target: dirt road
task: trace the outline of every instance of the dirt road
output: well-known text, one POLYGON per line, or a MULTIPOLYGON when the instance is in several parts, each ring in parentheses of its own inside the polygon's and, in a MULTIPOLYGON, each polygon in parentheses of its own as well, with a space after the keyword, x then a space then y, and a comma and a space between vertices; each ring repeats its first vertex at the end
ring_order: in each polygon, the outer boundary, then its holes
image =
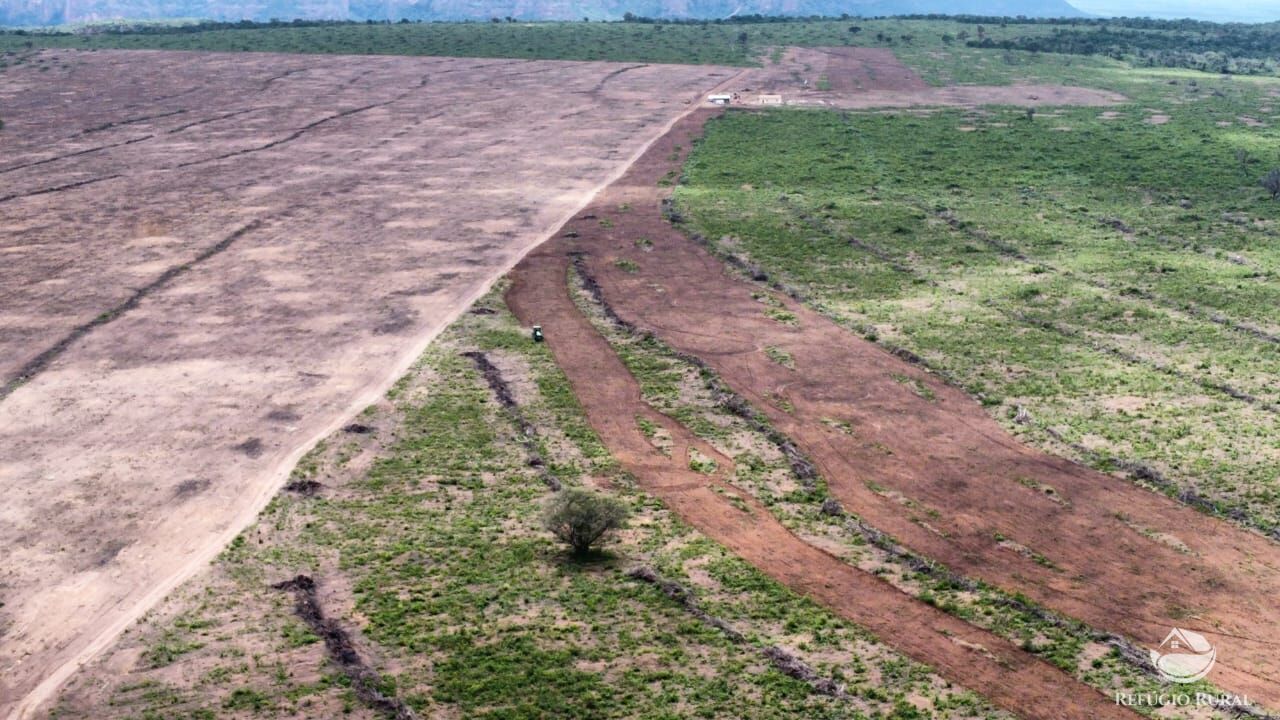
MULTIPOLYGON (((646 490, 653 493, 694 526, 778 580, 872 631, 886 644, 934 668, 945 677, 984 695, 997 705, 1030 719, 1125 718, 1134 716, 1104 696, 1000 638, 912 598, 876 576, 856 568, 795 537, 751 496, 725 482, 734 464, 675 421, 656 412, 642 401, 638 384, 606 342, 574 305, 568 293, 567 274, 571 252, 610 253, 624 240, 628 243, 663 222, 657 214, 657 181, 697 136, 709 110, 691 115, 660 141, 615 185, 567 226, 578 237, 562 237, 538 248, 516 267, 506 301, 523 322, 543 324, 553 353, 570 380, 589 419, 612 452, 646 490), (640 431, 638 416, 667 427, 676 445, 669 455, 659 451, 640 431), (689 447, 715 458, 720 470, 714 480, 688 467, 689 447), (615 222, 631 215, 637 222, 622 221, 623 228, 604 229, 599 217, 615 222)), ((684 270, 715 282, 729 282, 714 259, 685 257, 701 266, 684 270)), ((642 285, 661 278, 643 277, 642 285)), ((603 263, 591 262, 594 272, 603 263)))
POLYGON ((0 164, 0 412, 0 548, 0 718, 29 710, 149 606, 208 562, 269 500, 304 450, 382 394, 436 334, 524 253, 574 212, 698 97, 734 72, 725 68, 422 58, 191 54, 160 52, 46 52, 41 60, 0 74, 0 103, 5 107, 4 156, 0 164))
MULTIPOLYGON (((522 319, 542 324, 597 430, 644 483, 694 524, 782 581, 883 634, 882 639, 1023 716, 1035 716, 1026 699, 1001 696, 1005 676, 976 662, 958 670, 930 652, 938 645, 930 640, 940 618, 883 626, 884 618, 855 608, 898 606, 861 585, 845 594, 826 592, 838 572, 811 550, 795 547, 766 516, 744 521, 759 538, 723 519, 733 514, 708 494, 693 500, 667 490, 692 478, 644 447, 636 426, 637 390, 623 367, 583 330, 576 309, 561 299, 566 252, 586 252, 585 261, 618 315, 682 351, 700 357, 814 459, 836 497, 849 509, 920 554, 940 561, 953 570, 1027 596, 1055 610, 1155 648, 1173 626, 1207 634, 1218 649, 1218 663, 1208 680, 1270 707, 1280 706, 1280 612, 1273 601, 1280 589, 1280 547, 1264 538, 1211 518, 1129 483, 1019 445, 968 396, 785 297, 777 298, 797 320, 786 324, 766 315, 759 287, 728 275, 720 262, 660 218, 656 182, 670 169, 676 146, 689 147, 704 115, 697 115, 654 146, 610 192, 567 226, 577 237, 564 237, 535 251, 518 267, 509 300, 522 319), (794 370, 769 358, 767 347, 794 358, 794 370), (652 250, 637 248, 636 237, 649 238, 652 250)), ((887 616, 920 618, 908 602, 887 616)), ((1093 698, 1077 690, 1067 696, 1087 704, 1093 698)), ((1067 717, 1060 706, 1048 717, 1067 717)), ((1039 678, 1045 687, 1064 681, 1039 678)))

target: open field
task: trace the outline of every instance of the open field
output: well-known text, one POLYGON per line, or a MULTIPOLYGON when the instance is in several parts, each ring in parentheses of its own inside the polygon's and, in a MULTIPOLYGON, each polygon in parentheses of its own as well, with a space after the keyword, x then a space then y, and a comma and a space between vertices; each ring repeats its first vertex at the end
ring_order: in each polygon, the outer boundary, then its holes
MULTIPOLYGON (((899 446, 904 434, 894 418, 911 406, 944 408, 962 401, 927 377, 902 369, 894 372, 903 393, 849 428, 867 447, 830 457, 832 492, 875 526, 965 575, 987 578, 1097 627, 1111 627, 1151 645, 1176 623, 1225 631, 1214 681, 1274 706, 1280 670, 1274 664, 1270 591, 1233 583, 1274 582, 1279 519, 1276 464, 1274 203, 1256 183, 1271 159, 1260 150, 1275 138, 1270 121, 1244 121, 1268 113, 1278 88, 1273 84, 1164 72, 1129 74, 1134 103, 1112 111, 1058 109, 1030 119, 1021 111, 944 112, 915 117, 803 112, 733 113, 711 124, 678 193, 680 210, 719 252, 780 284, 847 327, 935 370, 983 403, 1004 431, 979 418, 946 423, 927 441, 923 420, 912 419, 910 435, 923 444, 899 446), (1003 450, 975 451, 976 437, 949 461, 943 448, 963 427, 993 439, 1010 430, 1027 442, 1127 478, 1112 483, 1071 470, 1059 480, 1010 461, 978 485, 970 485, 1003 450), (985 543, 994 558, 1019 578, 996 579, 972 563, 985 543), (1022 502, 1042 504, 1043 517, 998 520, 1022 502), (868 473, 880 448, 904 475, 868 473), (1215 523, 1152 497, 1157 492, 1224 520, 1215 523), (901 508, 903 523, 867 516, 876 505, 901 508), (1151 628, 1113 624, 1137 616, 1151 628), (1259 532, 1227 533, 1227 521, 1259 532), (1170 577, 1182 578, 1176 590, 1161 590, 1170 577), (1092 515, 1077 527, 1067 516, 1092 515), (976 490, 981 507, 966 504, 976 490)), ((714 310, 685 335, 666 313, 629 308, 640 292, 617 268, 603 268, 601 284, 615 276, 618 312, 710 363, 804 448, 827 446, 829 431, 814 425, 807 444, 803 418, 847 420, 836 388, 847 381, 867 405, 875 399, 861 368, 887 364, 813 359, 814 342, 769 340, 760 326, 715 332, 732 305, 722 297, 706 301, 714 310), (760 393, 754 396, 733 381, 736 374, 760 393)), ((639 277, 671 276, 665 252, 630 256, 639 277)), ((774 314, 805 327, 813 321, 781 305, 774 314)), ((674 311, 691 318, 689 300, 674 311)))
POLYGON ((762 264, 833 317, 890 347, 905 347, 987 404, 993 414, 1025 439, 1109 471, 1135 461, 1149 464, 1166 476, 1161 489, 1271 533, 1280 532, 1276 410, 1278 263, 1274 239, 1280 208, 1257 183, 1276 160, 1265 150, 1277 140, 1271 109, 1280 84, 1160 72, 1129 74, 1130 103, 1108 110, 1062 108, 1042 111, 1031 120, 1020 110, 947 111, 912 117, 804 112, 734 113, 712 124, 678 194, 681 206, 719 247, 762 264), (1029 414, 1014 424, 1020 406, 1029 414))
POLYGON ((305 492, 283 492, 204 577, 182 588, 73 681, 54 715, 61 718, 374 717, 319 640, 294 614, 291 598, 270 585, 304 572, 316 578, 323 608, 357 636, 360 653, 382 674, 383 686, 422 717, 532 718, 735 717, 754 719, 883 717, 1012 718, 888 647, 858 627, 782 587, 688 525, 639 488, 598 440, 546 345, 536 345, 504 306, 500 291, 491 294, 444 332, 389 394, 357 417, 361 432, 337 432, 299 464, 291 480, 305 492), (569 559, 537 525, 538 508, 548 495, 547 476, 562 484, 595 486, 624 499, 633 511, 630 526, 607 551, 584 562, 569 559), (626 573, 640 565, 690 589, 698 606, 745 637, 740 642, 689 614, 677 601, 626 573), (824 677, 845 685, 845 697, 829 697, 781 671, 761 652, 779 646, 824 677), (497 401, 468 354, 481 351, 498 368, 522 420, 536 426, 535 450, 527 450, 520 422, 497 401))
MULTIPOLYGON (((741 42, 735 26, 605 26, 597 32, 682 32, 663 52, 677 58, 701 31, 709 53, 804 33, 803 48, 777 48, 751 70, 537 62, 31 52, 0 73, 0 91, 25 100, 8 125, 33 139, 0 175, 28 185, 0 199, 1 217, 28 240, 11 249, 43 284, 15 279, 3 339, 20 356, 0 398, 3 486, 21 487, 19 553, 5 555, 0 633, 33 643, 16 609, 60 606, 17 592, 49 579, 84 583, 105 602, 177 563, 146 597, 92 614, 65 604, 63 615, 128 632, 100 649, 51 706, 55 718, 441 717, 1028 718, 1233 718, 1230 707, 1125 707, 1112 693, 1241 692, 1258 708, 1280 709, 1276 596, 1280 586, 1274 227, 1280 207, 1257 184, 1272 162, 1277 81, 1131 68, 1119 61, 965 47, 941 39, 970 24, 907 22, 848 32, 847 23, 778 23, 741 42), (550 493, 579 484, 622 499, 633 517, 606 551, 575 559, 556 548, 537 517, 550 493), (1174 625, 1205 633, 1219 653, 1209 678, 1184 687, 1158 677, 1147 654, 1174 625), (809 107, 695 112, 685 101, 714 86, 809 107), (86 97, 76 127, 52 129, 37 113, 74 86, 86 97), (234 79, 186 93, 203 63, 244 68, 234 79), (208 570, 162 597, 229 540, 208 570), (482 291, 529 249, 497 291, 482 291), (545 345, 528 341, 529 324, 547 329, 545 345), (137 95, 107 89, 127 78, 137 95)), ((369 32, 465 32, 469 48, 525 27, 376 26, 369 32)), ((360 27, 229 30, 243 38, 316 30, 350 41, 360 27)), ((1002 25, 984 31, 1024 39, 1045 27, 1002 25)), ((532 43, 522 53, 569 52, 532 43)))
POLYGON ((0 407, 0 481, 6 492, 0 543, 6 548, 0 586, 0 696, 7 711, 38 683, 59 681, 82 654, 105 643, 231 539, 273 495, 303 450, 381 394, 432 336, 701 94, 729 76, 723 68, 508 61, 205 55, 147 52, 42 55, 43 73, 33 64, 0 73, 0 94, 6 115, 2 210, 5 264, 0 407))
MULTIPOLYGON (((707 114, 689 116, 516 270, 506 295, 520 323, 492 295, 447 334, 385 399, 361 415, 357 430, 334 434, 293 473, 297 493, 283 494, 202 579, 184 588, 77 680, 60 704, 60 717, 107 707, 106 716, 299 716, 375 712, 291 610, 290 596, 270 586, 302 572, 319 580, 319 604, 350 630, 384 693, 414 712, 429 716, 536 717, 554 707, 580 717, 695 715, 851 717, 1126 717, 1109 692, 1170 692, 1138 659, 1168 624, 1179 623, 1212 633, 1223 654, 1213 682, 1271 705, 1276 692, 1270 658, 1276 550, 1266 541, 1129 483, 1019 446, 972 399, 781 294, 733 277, 659 211, 707 114), (628 499, 638 517, 610 552, 586 567, 565 562, 531 521, 546 484, 590 484, 628 499), (691 588, 695 607, 722 625, 682 619, 670 598, 638 588, 629 571, 637 565, 691 588), (515 405, 494 408, 468 353, 479 351, 492 363, 515 405), (807 685, 783 672, 770 648, 779 646, 809 669, 807 685), (530 344, 521 330, 534 322, 548 328, 547 346, 530 344), (1196 578, 1190 608, 1186 584, 1164 582, 1169 575, 1196 578)), ((715 176, 795 152, 780 145, 764 158, 720 147, 762 122, 830 123, 830 113, 782 111, 719 118, 687 169, 715 176)), ((693 175, 679 193, 699 224, 731 221, 720 191, 751 192, 735 179, 706 189, 693 175)), ((876 114, 833 117, 886 124, 919 118, 876 114)), ((805 178, 823 165, 805 158, 791 170, 805 178)), ((777 142, 803 143, 822 135, 809 131, 777 142)), ((722 250, 740 256, 746 246, 731 237, 722 250)), ((1203 707, 1174 717, 1223 716, 1203 707)), ((760 219, 741 208, 744 233, 760 219)), ((785 270, 785 259, 762 252, 761 259, 785 270)))

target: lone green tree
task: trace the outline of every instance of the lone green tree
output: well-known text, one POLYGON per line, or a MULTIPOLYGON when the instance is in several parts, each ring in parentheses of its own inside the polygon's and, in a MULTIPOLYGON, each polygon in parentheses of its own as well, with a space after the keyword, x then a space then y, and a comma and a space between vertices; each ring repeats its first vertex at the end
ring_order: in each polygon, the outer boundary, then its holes
POLYGON ((580 488, 565 488, 554 495, 544 508, 542 519, 544 527, 560 540, 570 546, 575 554, 580 556, 588 553, 592 546, 603 541, 612 532, 625 527, 628 514, 626 506, 618 500, 580 488))

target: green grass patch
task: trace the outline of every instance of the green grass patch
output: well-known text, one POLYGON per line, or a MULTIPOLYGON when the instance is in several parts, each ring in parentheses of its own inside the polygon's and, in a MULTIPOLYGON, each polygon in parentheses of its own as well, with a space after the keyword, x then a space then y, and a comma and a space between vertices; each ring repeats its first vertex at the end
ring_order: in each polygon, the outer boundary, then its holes
POLYGON ((1260 150, 1280 140, 1275 125, 1247 125, 1238 119, 1272 105, 1278 82, 1128 70, 1114 76, 1139 102, 1114 108, 1043 108, 1032 123, 1018 109, 955 110, 919 115, 786 110, 728 114, 712 122, 688 163, 676 202, 705 238, 734 237, 733 250, 804 293, 823 313, 879 342, 913 351, 982 401, 1000 421, 1029 442, 1070 454, 1047 430, 1099 451, 1079 459, 1109 470, 1108 458, 1137 459, 1159 468, 1181 489, 1193 489, 1264 529, 1280 526, 1280 425, 1265 403, 1280 403, 1280 343, 1280 325, 1270 308, 1280 307, 1280 206, 1257 183, 1264 170, 1280 163, 1260 150), (1025 425, 1011 422, 1020 406, 1034 419, 1025 425), (1228 395, 1223 386, 1259 399, 1254 404, 1228 395), (1147 122, 1158 113, 1171 117, 1165 125, 1147 122))

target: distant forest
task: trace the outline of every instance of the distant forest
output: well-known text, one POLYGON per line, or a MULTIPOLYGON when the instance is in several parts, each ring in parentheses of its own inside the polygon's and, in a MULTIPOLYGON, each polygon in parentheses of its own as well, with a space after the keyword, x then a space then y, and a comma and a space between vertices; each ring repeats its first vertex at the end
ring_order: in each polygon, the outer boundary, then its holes
MULTIPOLYGON (((73 41, 104 47, 159 47, 173 49, 268 49, 291 52, 407 52, 384 37, 348 37, 361 26, 415 26, 442 36, 443 43, 432 51, 468 55, 495 51, 488 46, 521 43, 527 55, 584 59, 631 59, 634 54, 650 59, 654 49, 610 47, 637 39, 621 31, 639 26, 674 26, 693 33, 697 27, 768 25, 782 31, 775 41, 798 44, 864 44, 873 38, 854 40, 856 26, 849 26, 849 33, 833 31, 828 25, 850 21, 875 23, 876 18, 837 17, 785 17, 751 14, 716 20, 658 19, 627 13, 621 22, 591 23, 553 22, 533 24, 554 48, 528 44, 533 36, 515 36, 505 29, 528 26, 514 18, 494 18, 484 22, 444 23, 414 21, 280 20, 269 21, 125 22, 96 24, 71 30, 37 29, 0 29, 0 36, 31 35, 43 46, 68 45, 73 41), (585 43, 589 38, 595 50, 576 53, 559 46, 585 43), (270 43, 262 32, 291 30, 294 34, 270 43), (338 35, 300 35, 309 29, 323 33, 327 27, 338 35), (308 45, 323 40, 324 48, 308 45)), ((943 45, 958 43, 981 49, 1106 56, 1142 67, 1175 67, 1222 74, 1273 75, 1280 73, 1280 24, 1222 24, 1193 20, 1161 20, 1142 18, 1045 18, 922 14, 891 17, 894 22, 941 28, 943 45)), ((691 36, 680 41, 668 36, 663 61, 749 64, 755 60, 747 46, 737 42, 728 47, 691 36)), ((891 45, 897 37, 877 34, 875 41, 891 45)), ((658 34, 643 41, 652 45, 658 34)))
POLYGON ((984 38, 967 41, 971 47, 1083 55, 1101 55, 1132 62, 1140 66, 1180 67, 1216 73, 1237 74, 1275 74, 1280 63, 1280 24, 1254 25, 1221 25, 1192 21, 1122 21, 1090 22, 1088 29, 1058 27, 1048 34, 1025 35, 999 40, 984 38))

